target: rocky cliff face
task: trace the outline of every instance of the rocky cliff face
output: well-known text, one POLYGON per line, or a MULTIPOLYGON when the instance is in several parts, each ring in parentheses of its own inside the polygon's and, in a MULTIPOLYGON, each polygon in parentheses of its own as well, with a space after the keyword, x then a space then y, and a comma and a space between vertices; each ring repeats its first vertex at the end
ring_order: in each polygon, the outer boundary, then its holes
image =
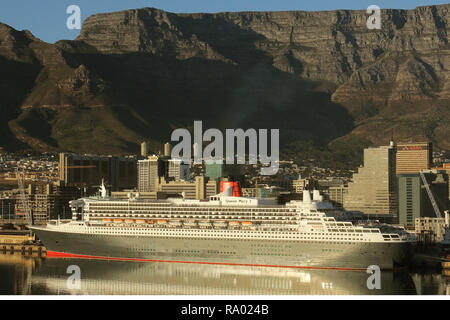
MULTIPOLYGON (((111 152, 131 151, 140 139, 150 139, 155 150, 168 138, 173 127, 192 125, 193 120, 203 120, 206 127, 234 128, 238 127, 281 128, 281 144, 299 140, 310 140, 323 145, 356 141, 363 144, 383 144, 393 135, 396 139, 433 140, 438 147, 448 149, 450 145, 449 106, 450 89, 447 79, 449 73, 448 12, 450 5, 419 7, 414 10, 382 10, 382 30, 369 30, 366 26, 367 14, 362 11, 297 12, 250 12, 207 14, 174 14, 150 8, 95 15, 85 20, 79 37, 74 41, 61 41, 53 45, 43 43, 27 32, 19 32, 0 25, 0 65, 15 62, 34 68, 34 82, 19 101, 9 103, 8 124, 10 135, 29 146, 28 136, 43 142, 45 148, 111 152), (92 143, 82 143, 89 136, 92 143)), ((6 78, 2 83, 10 84, 6 78)))

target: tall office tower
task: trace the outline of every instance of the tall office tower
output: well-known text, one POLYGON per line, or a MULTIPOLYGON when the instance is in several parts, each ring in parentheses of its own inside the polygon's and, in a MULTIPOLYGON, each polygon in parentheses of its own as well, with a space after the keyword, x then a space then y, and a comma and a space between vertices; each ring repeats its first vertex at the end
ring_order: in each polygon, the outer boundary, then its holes
MULTIPOLYGON (((408 229, 414 229, 416 219, 425 217, 436 218, 436 214, 419 173, 412 174, 402 174, 398 175, 398 192, 399 214, 399 223, 403 225, 408 229)), ((443 170, 424 170, 422 172, 429 186, 437 205, 440 210, 442 215, 448 207, 448 174, 443 170)))
POLYGON ((117 156, 81 155, 66 153, 60 153, 59 160, 59 178, 63 186, 88 187, 101 185, 102 178, 108 184, 108 188, 112 191, 131 188, 135 188, 137 175, 136 164, 136 156, 131 156, 127 157, 117 156))
POLYGON ((353 175, 353 182, 349 183, 348 188, 348 193, 344 195, 344 209, 351 211, 359 211, 365 214, 371 215, 375 215, 379 218, 384 219, 396 223, 398 219, 397 210, 396 184, 395 161, 395 147, 392 141, 390 146, 384 146, 376 148, 368 148, 364 150, 364 166, 359 168, 357 173, 353 175))
POLYGON ((190 169, 189 164, 184 164, 181 160, 177 159, 169 159, 167 160, 168 164, 168 179, 172 178, 176 181, 185 180, 189 180, 190 173, 190 169))
POLYGON ((159 156, 153 155, 144 160, 138 160, 138 188, 139 192, 153 192, 157 191, 157 184, 160 176, 164 176, 164 164, 161 160, 159 156))
POLYGON ((422 143, 397 143, 396 168, 396 173, 399 174, 418 173, 423 170, 429 169, 432 164, 432 142, 426 142, 422 143))
POLYGON ((141 156, 143 157, 147 157, 148 155, 148 147, 147 142, 142 142, 141 145, 141 156))
POLYGON ((172 147, 170 143, 168 142, 164 144, 164 156, 169 157, 171 157, 171 153, 172 147))

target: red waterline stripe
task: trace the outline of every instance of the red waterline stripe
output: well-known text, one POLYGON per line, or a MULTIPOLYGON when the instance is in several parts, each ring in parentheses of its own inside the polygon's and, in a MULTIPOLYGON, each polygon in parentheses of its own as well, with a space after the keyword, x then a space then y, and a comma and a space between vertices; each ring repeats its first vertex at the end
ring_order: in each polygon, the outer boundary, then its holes
MULTIPOLYGON (((237 266, 267 267, 287 268, 306 269, 329 270, 354 271, 366 271, 366 268, 353 268, 331 267, 300 266, 274 265, 252 264, 236 263, 214 262, 192 261, 165 260, 153 259, 126 258, 111 257, 95 256, 76 254, 57 252, 51 251, 47 251, 47 258, 74 258, 89 259, 104 260, 127 261, 150 262, 179 263, 192 264, 222 265, 237 266)), ((395 270, 393 269, 383 269, 386 270, 395 270)))

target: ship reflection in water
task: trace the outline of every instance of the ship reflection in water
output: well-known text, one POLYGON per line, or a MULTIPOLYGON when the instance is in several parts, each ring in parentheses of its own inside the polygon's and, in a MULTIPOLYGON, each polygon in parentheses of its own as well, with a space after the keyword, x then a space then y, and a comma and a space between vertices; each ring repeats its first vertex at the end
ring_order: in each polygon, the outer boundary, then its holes
POLYGON ((310 270, 279 268, 187 264, 181 263, 145 263, 122 261, 112 261, 77 259, 54 259, 5 254, 0 254, 0 294, 69 294, 110 295, 114 294, 125 295, 252 295, 347 295, 370 294, 404 295, 413 294, 450 294, 450 277, 443 274, 423 274, 403 272, 381 272, 381 290, 369 290, 366 285, 367 279, 370 275, 364 272, 356 271, 310 270), (68 274, 66 269, 72 265, 79 266, 81 273, 80 289, 69 289, 67 285, 68 274))

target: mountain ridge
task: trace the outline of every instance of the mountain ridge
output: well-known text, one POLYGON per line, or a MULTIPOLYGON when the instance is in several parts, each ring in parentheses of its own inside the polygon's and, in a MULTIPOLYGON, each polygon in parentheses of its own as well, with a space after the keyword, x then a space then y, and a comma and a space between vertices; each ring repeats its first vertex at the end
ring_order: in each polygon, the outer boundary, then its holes
POLYGON ((6 71, 0 77, 0 111, 2 115, 0 146, 8 150, 32 149, 46 151, 51 150, 110 153, 138 152, 138 142, 148 140, 153 151, 161 150, 161 145, 170 139, 170 132, 177 127, 192 127, 194 120, 204 120, 204 128, 280 128, 280 143, 287 149, 293 144, 311 141, 315 144, 336 150, 342 148, 359 148, 369 145, 386 144, 393 135, 398 140, 431 140, 440 149, 450 149, 449 108, 450 87, 447 80, 450 61, 448 37, 448 5, 418 7, 414 10, 382 9, 382 30, 368 30, 366 26, 367 14, 363 11, 342 10, 317 12, 297 11, 176 14, 153 8, 145 8, 93 15, 86 19, 76 40, 62 40, 50 45, 38 39, 27 31, 19 31, 0 23, 0 68, 6 71))

